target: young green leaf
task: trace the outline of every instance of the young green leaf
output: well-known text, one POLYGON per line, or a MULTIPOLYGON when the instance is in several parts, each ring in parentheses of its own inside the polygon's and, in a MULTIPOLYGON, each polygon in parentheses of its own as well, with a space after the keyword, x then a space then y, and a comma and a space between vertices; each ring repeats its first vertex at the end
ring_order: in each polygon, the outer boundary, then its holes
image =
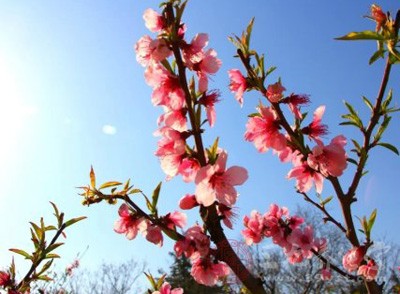
POLYGON ((19 254, 23 256, 27 259, 30 259, 31 261, 32 257, 32 256, 25 251, 23 250, 13 248, 9 249, 9 250, 15 253, 19 254))
POLYGON ((160 182, 154 190, 152 196, 152 207, 156 208, 157 206, 158 201, 161 188, 162 182, 160 182))
POLYGON ((351 32, 341 37, 335 38, 337 40, 383 40, 381 41, 385 40, 385 37, 380 34, 376 32, 367 30, 368 31, 356 32, 351 32))
POLYGON ((106 188, 118 186, 123 184, 122 183, 115 181, 110 181, 108 182, 107 182, 103 184, 99 187, 99 190, 106 188))
POLYGON ((83 217, 79 217, 68 220, 65 224, 65 228, 70 226, 75 223, 87 218, 86 216, 81 216, 83 217))

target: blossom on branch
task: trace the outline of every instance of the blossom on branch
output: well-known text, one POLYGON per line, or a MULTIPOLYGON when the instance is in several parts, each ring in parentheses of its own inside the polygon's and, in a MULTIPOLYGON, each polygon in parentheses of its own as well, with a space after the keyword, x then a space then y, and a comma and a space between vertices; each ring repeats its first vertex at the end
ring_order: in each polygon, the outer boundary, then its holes
POLYGON ((127 205, 126 204, 122 204, 119 209, 118 212, 120 219, 115 222, 114 227, 114 231, 120 234, 125 234, 128 239, 130 240, 134 239, 137 235, 138 232, 143 230, 144 226, 144 219, 138 216, 131 213, 127 205))
POLYGON ((346 144, 346 139, 343 135, 339 135, 332 139, 329 145, 326 146, 325 147, 321 141, 317 146, 313 148, 311 153, 308 156, 307 161, 310 167, 320 172, 323 176, 328 177, 330 176, 337 177, 342 175, 344 170, 347 166, 347 156, 344 147, 346 144))
POLYGON ((287 141, 285 135, 279 132, 280 130, 280 125, 278 120, 278 116, 272 108, 260 105, 259 110, 259 115, 254 116, 250 117, 246 125, 246 131, 244 136, 247 141, 253 142, 256 148, 260 152, 266 152, 271 148, 278 151, 285 149, 287 145, 287 141))
POLYGON ((241 106, 243 105, 243 95, 246 90, 247 90, 248 86, 246 79, 238 69, 233 69, 228 71, 230 82, 229 89, 230 87, 231 92, 235 93, 235 97, 241 106))
POLYGON ((226 170, 227 155, 226 151, 221 151, 214 165, 209 164, 201 168, 198 172, 195 179, 196 189, 195 193, 197 202, 205 206, 210 206, 216 201, 217 201, 229 207, 235 204, 238 194, 234 186, 243 184, 248 179, 248 174, 245 168, 237 166, 233 166, 227 169, 226 170))
POLYGON ((212 261, 209 255, 204 258, 199 258, 195 261, 194 261, 192 265, 191 274, 195 280, 197 282, 204 285, 208 286, 212 286, 216 284, 218 280, 228 275, 230 271, 229 267, 224 263, 217 261, 212 261))

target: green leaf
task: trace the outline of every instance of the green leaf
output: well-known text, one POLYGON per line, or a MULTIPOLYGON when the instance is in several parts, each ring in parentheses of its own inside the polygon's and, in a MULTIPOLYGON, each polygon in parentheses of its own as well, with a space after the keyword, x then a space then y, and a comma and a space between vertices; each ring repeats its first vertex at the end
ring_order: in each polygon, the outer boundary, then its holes
POLYGON ((49 231, 56 230, 58 229, 53 225, 50 225, 45 227, 45 231, 49 231))
POLYGON ((54 250, 60 246, 64 245, 64 243, 54 243, 50 245, 46 248, 46 252, 48 253, 54 250))
POLYGON ((39 275, 43 274, 46 271, 50 268, 53 262, 53 258, 52 260, 46 262, 41 269, 38 274, 39 275))
POLYGON ((156 290, 157 284, 154 279, 152 275, 151 274, 147 274, 145 271, 144 273, 151 284, 154 290, 155 288, 156 290))
POLYGON ((386 98, 382 104, 382 109, 385 114, 387 108, 390 104, 392 100, 393 94, 391 88, 388 93, 386 98))
POLYGON ((355 165, 358 165, 357 161, 351 158, 347 158, 347 161, 355 165))
POLYGON ((341 37, 335 38, 337 40, 381 40, 381 41, 385 40, 385 37, 380 34, 376 32, 367 30, 368 31, 356 32, 351 32, 341 37))
POLYGON ((369 107, 371 111, 373 111, 373 107, 374 108, 372 104, 369 99, 364 96, 362 98, 365 104, 369 107))
POLYGON ((372 228, 376 219, 377 213, 377 209, 374 209, 369 218, 368 224, 368 228, 370 232, 372 228))
POLYGON ((158 279, 157 284, 157 289, 160 289, 162 285, 164 282, 166 275, 167 274, 164 274, 158 279))
POLYGON ((46 253, 45 259, 50 259, 59 258, 61 257, 57 254, 53 253, 48 253, 47 255, 46 253))
POLYGON ((54 280, 53 279, 46 275, 41 275, 35 278, 38 280, 49 281, 50 281, 54 280))
POLYGON ((384 54, 385 50, 382 50, 380 49, 378 50, 373 54, 369 60, 369 65, 371 65, 380 58, 384 58, 384 54))
POLYGON ((399 152, 397 148, 391 144, 387 143, 385 143, 379 142, 381 143, 377 143, 377 145, 384 147, 390 150, 396 154, 399 155, 399 152))
POLYGON ((42 241, 44 240, 42 240, 43 236, 43 232, 41 228, 39 226, 32 222, 30 222, 30 223, 34 230, 38 239, 42 241))
POLYGON ((99 187, 99 190, 106 188, 118 186, 123 184, 122 183, 115 181, 110 181, 108 182, 107 182, 103 184, 99 187))
POLYGON ((374 140, 377 142, 379 142, 384 132, 388 126, 391 120, 391 117, 385 115, 384 119, 377 132, 375 136, 374 135, 374 140))
POLYGON ((321 202, 321 206, 324 206, 328 203, 333 199, 333 196, 330 196, 328 197, 321 202))
POLYGON ((59 212, 57 207, 54 203, 50 201, 50 204, 53 206, 54 210, 54 214, 56 217, 58 221, 59 218, 59 212))
POLYGON ((255 18, 253 17, 250 21, 246 29, 245 46, 246 44, 247 49, 249 49, 250 45, 250 40, 253 27, 255 18))
POLYGON ((156 209, 158 201, 161 188, 162 182, 159 182, 159 184, 157 186, 154 190, 152 196, 152 208, 153 206, 155 210, 156 209))
POLYGON ((133 189, 131 189, 128 194, 135 194, 143 192, 142 191, 142 190, 135 188, 133 189))
POLYGON ((65 228, 71 226, 71 225, 80 221, 87 218, 86 216, 83 216, 75 218, 68 220, 65 224, 65 228))
POLYGON ((13 248, 9 249, 9 250, 15 253, 19 254, 23 256, 27 259, 32 259, 32 256, 25 251, 23 250, 13 248))

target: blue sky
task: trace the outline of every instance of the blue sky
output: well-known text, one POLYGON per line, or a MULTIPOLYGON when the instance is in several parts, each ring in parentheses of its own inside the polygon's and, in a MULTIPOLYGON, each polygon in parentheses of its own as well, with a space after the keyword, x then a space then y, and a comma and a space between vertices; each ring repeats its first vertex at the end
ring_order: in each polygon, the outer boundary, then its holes
MULTIPOLYGON (((90 166, 94 166, 99 182, 128 179, 148 193, 165 177, 154 154, 157 140, 152 134, 157 127, 156 122, 161 110, 153 107, 150 101, 151 90, 144 82, 143 69, 135 60, 133 45, 143 34, 150 34, 144 27, 142 13, 147 7, 158 7, 157 1, 107 1, 103 0, 69 1, 0 0, 0 132, 2 136, 0 150, 0 214, 2 222, 0 229, 0 264, 5 267, 10 261, 9 247, 30 248, 28 222, 44 216, 48 222, 52 221, 49 201, 54 201, 67 216, 87 215, 88 219, 67 231, 66 245, 59 251, 63 258, 60 262, 61 267, 73 260, 77 253, 89 248, 82 262, 84 266, 95 267, 103 260, 118 262, 132 256, 147 261, 153 271, 159 267, 167 267, 169 259, 166 253, 173 248, 168 241, 161 250, 139 237, 132 242, 112 231, 118 208, 103 204, 87 208, 80 205, 77 187, 88 183, 90 166)), ((327 105, 324 120, 331 127, 327 141, 339 134, 358 136, 351 128, 337 126, 344 111, 343 99, 359 106, 362 94, 372 100, 377 94, 383 68, 382 60, 369 67, 368 59, 375 49, 374 42, 341 42, 332 39, 348 32, 374 28, 374 24, 361 16, 369 13, 369 2, 327 1, 253 1, 243 2, 228 0, 192 0, 189 4, 184 19, 188 26, 188 39, 200 31, 210 34, 210 47, 215 48, 223 64, 218 74, 212 78, 211 87, 221 89, 222 101, 217 106, 217 125, 206 133, 205 144, 210 145, 216 136, 220 136, 220 146, 229 151, 228 165, 241 165, 248 169, 250 178, 239 190, 241 195, 237 203, 240 215, 234 232, 227 232, 230 238, 238 239, 242 216, 255 208, 263 212, 274 202, 292 209, 305 204, 293 189, 294 182, 284 179, 291 165, 283 165, 270 153, 258 154, 253 145, 242 140, 248 113, 252 113, 260 98, 255 94, 246 95, 244 107, 240 108, 229 91, 227 69, 241 68, 238 60, 232 58, 236 50, 227 40, 228 35, 240 34, 252 17, 256 18, 253 34, 253 48, 266 54, 266 64, 279 67, 268 82, 273 83, 280 77, 288 92, 311 94, 310 113, 321 104, 327 105)), ((378 149, 373 151, 368 165, 369 173, 363 178, 354 212, 359 217, 379 208, 374 236, 400 242, 400 236, 393 231, 393 224, 397 223, 400 200, 395 182, 399 180, 400 159, 389 151, 378 149)), ((164 183, 160 203, 167 212, 176 208, 178 198, 195 189, 178 178, 164 183)), ((387 141, 400 146, 399 128, 400 120, 396 115, 386 135, 387 141)), ((395 66, 390 84, 398 107, 399 68, 395 66)), ((395 13, 396 1, 381 1, 380 6, 395 13)), ((339 215, 336 200, 329 206, 334 215, 339 215)), ((195 213, 190 213, 189 225, 195 222, 195 213)), ((350 168, 342 181, 349 182, 350 168)), ((330 190, 326 189, 323 196, 329 196, 330 190)), ((16 258, 17 264, 23 264, 22 259, 16 258)), ((367 114, 364 107, 359 113, 367 114)))

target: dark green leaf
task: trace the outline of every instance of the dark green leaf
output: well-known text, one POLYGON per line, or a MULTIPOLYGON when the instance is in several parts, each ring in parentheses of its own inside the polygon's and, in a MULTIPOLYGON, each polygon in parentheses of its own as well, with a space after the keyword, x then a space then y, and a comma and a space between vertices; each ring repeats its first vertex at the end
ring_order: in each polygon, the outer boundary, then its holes
POLYGON ((399 152, 397 148, 391 144, 387 143, 381 143, 381 142, 376 145, 378 145, 386 148, 390 150, 396 154, 399 155, 399 152))
POLYGON ((357 161, 351 158, 347 158, 347 161, 355 165, 358 165, 357 161))
POLYGON ((159 182, 159 184, 157 186, 154 190, 152 196, 152 206, 155 210, 156 209, 159 197, 161 187, 162 183, 163 182, 159 182))
POLYGON ((369 60, 369 65, 373 64, 374 62, 380 58, 384 58, 384 52, 386 51, 382 50, 377 50, 371 57, 369 60))

